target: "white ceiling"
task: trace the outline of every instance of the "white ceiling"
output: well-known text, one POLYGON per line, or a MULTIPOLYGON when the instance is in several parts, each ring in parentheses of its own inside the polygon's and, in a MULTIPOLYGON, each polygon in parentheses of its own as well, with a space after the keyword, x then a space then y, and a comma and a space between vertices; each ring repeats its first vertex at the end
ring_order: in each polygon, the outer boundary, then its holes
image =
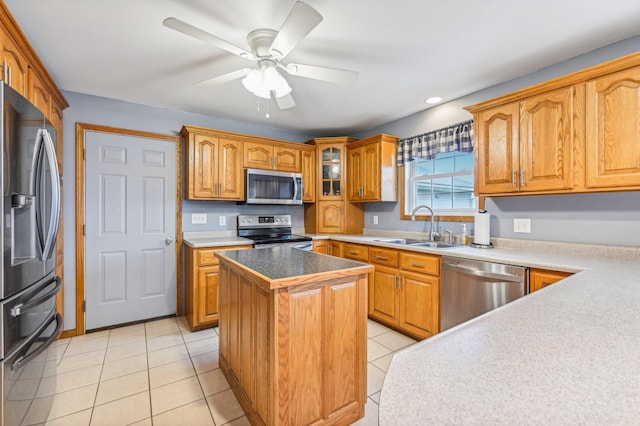
POLYGON ((247 49, 246 36, 252 29, 265 28, 279 29, 296 0, 4 0, 61 89, 148 105, 261 124, 271 127, 322 135, 353 134, 425 109, 427 96, 442 96, 445 102, 640 33, 640 0, 544 0, 530 1, 494 0, 305 0, 325 18, 286 59, 293 62, 359 71, 359 78, 353 86, 344 86, 287 75, 297 107, 280 111, 271 100, 269 120, 264 117, 264 100, 258 113, 257 98, 245 90, 240 80, 210 89, 194 88, 193 83, 248 66, 253 63, 164 27, 161 21, 173 16, 247 49))

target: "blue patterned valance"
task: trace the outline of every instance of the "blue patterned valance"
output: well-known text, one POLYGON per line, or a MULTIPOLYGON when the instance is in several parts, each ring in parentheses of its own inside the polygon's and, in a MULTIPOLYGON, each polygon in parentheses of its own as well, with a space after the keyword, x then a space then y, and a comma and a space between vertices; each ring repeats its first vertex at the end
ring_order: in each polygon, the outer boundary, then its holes
POLYGON ((438 153, 443 153, 456 151, 468 153, 473 152, 473 120, 469 120, 451 126, 423 134, 402 139, 398 141, 398 166, 402 166, 405 163, 411 161, 415 158, 430 159, 434 159, 438 153))

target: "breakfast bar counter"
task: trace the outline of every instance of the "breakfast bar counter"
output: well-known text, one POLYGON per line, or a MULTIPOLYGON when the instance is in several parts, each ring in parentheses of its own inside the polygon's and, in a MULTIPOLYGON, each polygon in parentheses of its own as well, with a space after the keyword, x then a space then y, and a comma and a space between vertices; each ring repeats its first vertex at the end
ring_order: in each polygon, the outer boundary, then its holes
POLYGON ((216 252, 220 262, 219 304, 220 308, 220 367, 252 424, 263 425, 350 424, 363 416, 366 399, 367 275, 373 271, 373 266, 334 257, 286 247, 216 252))

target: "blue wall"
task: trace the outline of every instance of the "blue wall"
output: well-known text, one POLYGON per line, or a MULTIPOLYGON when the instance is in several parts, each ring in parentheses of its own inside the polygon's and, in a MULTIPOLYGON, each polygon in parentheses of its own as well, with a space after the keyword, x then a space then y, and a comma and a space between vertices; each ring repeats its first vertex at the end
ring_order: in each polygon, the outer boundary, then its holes
MULTIPOLYGON (((640 247, 640 192, 630 192, 591 194, 578 194, 566 196, 528 196, 487 198, 486 208, 491 214, 491 236, 496 237, 634 246, 640 247), (513 234, 513 218, 530 218, 532 225, 531 234, 513 234)), ((529 86, 635 52, 640 51, 640 37, 633 37, 499 85, 494 86, 395 121, 355 135, 358 139, 381 133, 387 133, 403 138, 433 130, 472 118, 463 108, 529 86)), ((398 220, 400 209, 399 203, 367 204, 365 211, 365 226, 370 229, 396 229, 412 231, 425 231, 425 224, 398 220), (378 216, 379 225, 373 225, 373 215, 378 216)), ((453 223, 441 223, 443 229, 449 228, 457 232, 462 225, 453 223)))

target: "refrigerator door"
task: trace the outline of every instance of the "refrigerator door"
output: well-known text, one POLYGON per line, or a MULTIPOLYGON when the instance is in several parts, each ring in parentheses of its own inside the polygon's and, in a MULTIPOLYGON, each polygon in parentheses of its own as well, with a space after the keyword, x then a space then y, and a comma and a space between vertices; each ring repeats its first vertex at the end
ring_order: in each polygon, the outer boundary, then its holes
POLYGON ((0 230, 3 242, 3 257, 2 268, 3 284, 0 290, 0 299, 7 298, 41 280, 55 269, 55 243, 59 211, 59 180, 54 148, 55 134, 41 112, 22 96, 6 85, 0 83, 2 121, 1 142, 3 196, 1 201, 3 214, 3 225, 0 230))

